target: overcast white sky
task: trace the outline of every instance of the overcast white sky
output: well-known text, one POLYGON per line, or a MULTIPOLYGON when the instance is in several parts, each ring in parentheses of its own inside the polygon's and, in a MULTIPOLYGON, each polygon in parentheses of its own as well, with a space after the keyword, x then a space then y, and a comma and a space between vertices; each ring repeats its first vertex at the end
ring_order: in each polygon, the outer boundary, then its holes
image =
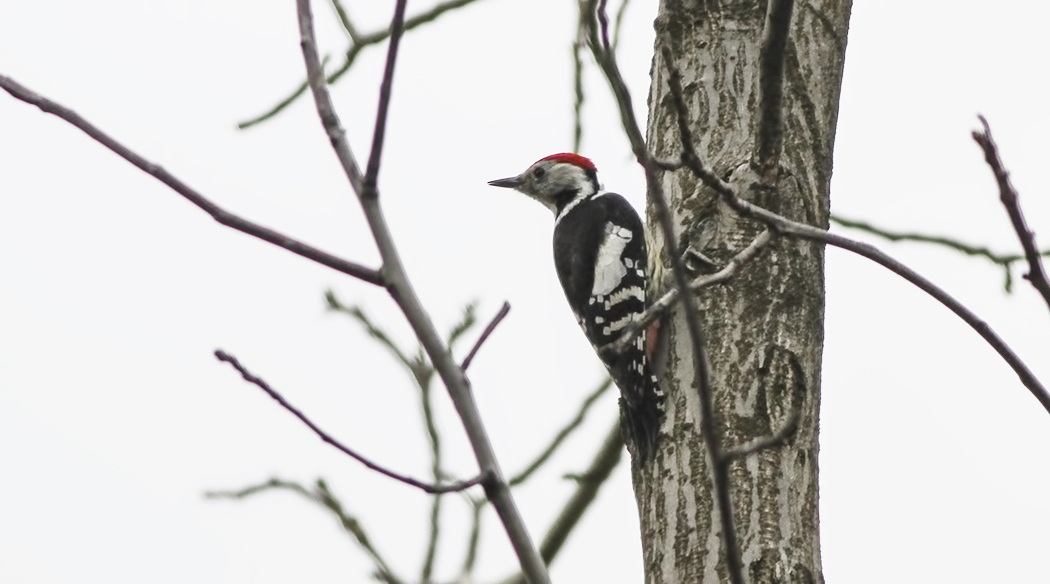
MULTIPOLYGON (((204 501, 204 490, 241 487, 276 476, 306 482, 323 475, 404 577, 418 574, 429 499, 343 458, 210 354, 219 347, 231 352, 339 438, 395 469, 425 478, 428 465, 415 395, 407 376, 350 321, 324 312, 323 291, 331 287, 347 303, 361 303, 410 348, 411 335, 384 292, 217 225, 174 193, 62 122, 3 94, 0 102, 0 582, 365 582, 372 565, 326 513, 285 492, 237 503, 204 501)), ((441 329, 452 325, 464 304, 476 298, 485 320, 507 299, 514 309, 472 366, 471 376, 505 470, 520 469, 603 375, 565 305, 550 261, 550 214, 536 203, 484 184, 570 146, 572 2, 485 0, 410 34, 403 46, 380 185, 390 222, 418 290, 441 329)), ((1046 580, 1050 418, 988 346, 945 309, 890 273, 839 250, 827 251, 827 327, 821 422, 821 521, 825 576, 832 582, 1038 582, 1046 580)), ((7 2, 0 9, 0 72, 72 108, 232 211, 356 261, 376 265, 370 236, 308 100, 300 101, 273 122, 242 133, 234 124, 265 110, 303 79, 293 1, 7 2)), ((1005 253, 1018 249, 989 172, 969 134, 980 111, 988 117, 1033 229, 1050 246, 1050 202, 1042 175, 1050 152, 1045 78, 1047 6, 1032 2, 883 0, 854 6, 835 159, 833 212, 897 229, 949 235, 1005 253)), ((1045 382, 1050 381, 1050 315, 1016 271, 1016 294, 1004 296, 1000 269, 937 248, 877 243, 946 288, 988 320, 1045 382)), ((559 582, 639 582, 642 568, 627 468, 619 469, 552 569, 559 582)), ((572 488, 560 475, 581 470, 616 413, 611 393, 595 410, 581 434, 517 497, 537 541, 572 488)), ((597 72, 591 67, 583 153, 595 159, 603 182, 642 208, 643 186, 597 72)), ((333 92, 359 158, 366 156, 383 50, 372 47, 333 92)), ((639 107, 644 107, 652 42, 653 3, 631 4, 620 57, 639 107)), ((437 576, 456 575, 465 538, 465 505, 450 496, 437 576)), ((481 577, 488 580, 510 572, 513 555, 491 516, 485 524, 481 577)), ((475 468, 447 401, 439 394, 446 453, 452 472, 469 477, 475 468)), ((394 3, 346 0, 363 32, 385 25, 394 3)), ((337 57, 346 43, 327 5, 316 2, 322 47, 337 57)), ((411 2, 410 14, 431 3, 411 2)))

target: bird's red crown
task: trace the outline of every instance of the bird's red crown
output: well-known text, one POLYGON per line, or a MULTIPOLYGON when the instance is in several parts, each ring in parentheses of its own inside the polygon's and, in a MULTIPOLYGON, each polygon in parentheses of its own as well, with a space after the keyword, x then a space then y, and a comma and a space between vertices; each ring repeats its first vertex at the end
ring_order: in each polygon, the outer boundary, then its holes
POLYGON ((540 161, 552 161, 573 164, 588 171, 596 172, 596 167, 591 160, 583 156, 573 153, 561 153, 557 154, 554 154, 541 159, 540 161))

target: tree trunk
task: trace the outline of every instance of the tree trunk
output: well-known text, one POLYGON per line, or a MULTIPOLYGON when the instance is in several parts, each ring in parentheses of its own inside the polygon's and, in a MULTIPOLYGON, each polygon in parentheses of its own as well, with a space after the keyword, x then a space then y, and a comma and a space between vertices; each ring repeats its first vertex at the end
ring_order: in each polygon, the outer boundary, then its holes
MULTIPOLYGON (((819 543, 817 464, 824 293, 822 244, 776 237, 772 244, 727 284, 703 289, 697 296, 711 366, 717 428, 727 448, 774 432, 797 406, 801 425, 786 445, 734 462, 730 468, 731 497, 746 579, 751 582, 823 582, 819 543)), ((657 47, 667 44, 683 77, 683 91, 701 160, 753 202, 795 220, 827 228, 834 136, 851 1, 819 0, 796 4, 786 54, 784 82, 784 138, 777 189, 755 188, 760 178, 754 165, 760 49, 766 4, 753 0, 662 0, 656 24, 657 47)), ((666 433, 654 463, 633 470, 641 524, 647 583, 719 582, 728 579, 707 454, 698 428, 701 423, 689 335, 679 311, 663 323, 658 364, 668 389, 666 433)), ((702 253, 718 268, 762 231, 763 225, 740 218, 686 170, 663 173, 663 187, 668 196, 681 248, 702 253)), ((682 152, 665 66, 657 49, 652 71, 648 139, 653 154, 674 159, 682 152)), ((673 285, 666 256, 654 263, 654 298, 673 285)), ((653 250, 663 249, 657 227, 650 225, 653 250)))

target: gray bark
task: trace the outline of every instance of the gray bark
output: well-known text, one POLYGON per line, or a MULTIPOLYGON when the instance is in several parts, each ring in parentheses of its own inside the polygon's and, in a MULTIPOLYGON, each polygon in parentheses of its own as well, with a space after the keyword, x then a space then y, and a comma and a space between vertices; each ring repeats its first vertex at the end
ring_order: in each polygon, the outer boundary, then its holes
MULTIPOLYGON (((794 407, 800 408, 800 428, 787 445, 734 462, 730 468, 731 496, 746 579, 751 582, 823 582, 819 543, 817 463, 824 296, 823 245, 781 236, 730 283, 702 290, 697 296, 712 372, 717 426, 725 448, 775 432, 794 407)), ((834 136, 851 1, 797 2, 786 53, 783 150, 776 188, 762 188, 754 161, 758 98, 759 52, 766 7, 756 0, 662 0, 656 24, 658 46, 667 43, 676 59, 700 157, 719 175, 727 179, 753 202, 795 220, 827 228, 834 136)), ((722 582, 728 578, 707 457, 699 429, 700 419, 689 337, 679 311, 663 322, 658 366, 668 389, 666 433, 654 463, 633 470, 641 526, 647 583, 722 582)), ((672 209, 680 249, 693 249, 721 265, 762 231, 763 225, 740 218, 686 170, 663 173, 663 186, 672 209)), ((648 132, 650 150, 660 158, 675 158, 682 151, 659 48, 654 58, 648 132)), ((655 298, 672 286, 666 257, 652 261, 655 298)), ((653 251, 663 249, 657 229, 651 225, 653 251)))

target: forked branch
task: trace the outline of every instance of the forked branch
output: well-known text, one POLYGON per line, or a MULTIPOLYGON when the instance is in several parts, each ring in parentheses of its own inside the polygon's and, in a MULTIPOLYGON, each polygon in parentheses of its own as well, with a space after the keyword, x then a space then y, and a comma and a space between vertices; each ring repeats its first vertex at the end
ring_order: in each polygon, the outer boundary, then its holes
MULTIPOLYGON (((346 51, 343 60, 334 71, 326 76, 327 84, 334 84, 351 69, 362 50, 370 46, 376 45, 388 39, 391 35, 392 29, 389 27, 366 34, 360 33, 339 1, 335 0, 333 4, 340 21, 351 40, 351 45, 346 51)), ((446 13, 472 3, 477 0, 450 0, 436 5, 431 8, 404 20, 404 30, 408 31, 434 21, 446 13)), ((293 92, 263 114, 238 124, 238 129, 246 129, 274 117, 304 95, 309 88, 309 82, 304 80, 293 92)))
MULTIPOLYGON (((365 180, 354 157, 327 87, 317 50, 310 0, 297 0, 301 44, 309 82, 322 124, 330 139, 334 150, 361 205, 382 258, 388 291, 405 316, 446 387, 462 422, 482 473, 486 478, 483 484, 487 495, 502 522, 524 572, 534 584, 545 584, 549 582, 546 568, 533 544, 500 469, 492 446, 463 371, 453 359, 447 346, 439 335, 410 283, 380 206, 378 189, 371 179, 365 180)), ((385 123, 379 125, 378 120, 385 120, 385 101, 389 99, 396 55, 403 31, 396 23, 403 19, 406 0, 397 1, 381 95, 380 109, 373 138, 373 145, 380 145, 385 123)), ((380 153, 375 147, 372 155, 378 157, 380 153)))

